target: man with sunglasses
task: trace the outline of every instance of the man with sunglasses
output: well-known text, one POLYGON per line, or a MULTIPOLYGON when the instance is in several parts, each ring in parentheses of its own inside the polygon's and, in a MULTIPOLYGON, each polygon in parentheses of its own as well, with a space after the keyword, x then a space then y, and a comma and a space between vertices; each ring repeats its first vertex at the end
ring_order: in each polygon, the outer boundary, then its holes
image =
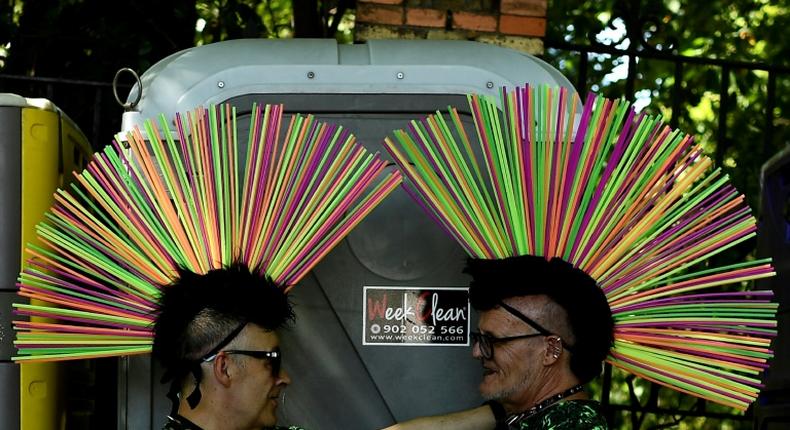
POLYGON ((168 396, 174 404, 164 429, 175 430, 249 429, 276 428, 276 410, 281 393, 291 381, 288 375, 281 367, 282 355, 279 349, 279 340, 276 330, 285 326, 295 318, 286 294, 259 270, 251 270, 244 265, 236 264, 202 274, 183 271, 176 282, 164 288, 156 314, 153 354, 161 363, 166 371, 162 382, 172 381, 168 396))
POLYGON ((519 429, 556 430, 573 429, 596 430, 607 429, 607 424, 596 402, 589 399, 582 387, 601 373, 603 363, 613 342, 613 319, 604 293, 587 274, 558 258, 548 261, 542 257, 519 256, 496 260, 470 259, 465 270, 472 278, 470 285, 470 303, 479 312, 478 331, 472 334, 473 357, 481 361, 483 377, 479 389, 487 406, 454 414, 416 419, 393 426, 390 430, 453 429, 519 429))

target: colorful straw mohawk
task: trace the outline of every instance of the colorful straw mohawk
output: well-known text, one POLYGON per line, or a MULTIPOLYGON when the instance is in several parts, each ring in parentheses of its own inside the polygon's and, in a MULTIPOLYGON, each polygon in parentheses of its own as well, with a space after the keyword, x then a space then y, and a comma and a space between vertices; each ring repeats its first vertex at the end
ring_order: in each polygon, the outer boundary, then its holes
POLYGON ((283 105, 253 106, 247 142, 237 142, 236 109, 225 106, 201 108, 175 118, 176 137, 171 132, 164 116, 160 116, 161 132, 150 119, 145 124, 147 143, 138 128, 127 135, 128 149, 115 142, 96 155, 70 191, 57 190, 56 203, 36 229, 43 246, 29 245, 28 250, 32 257, 18 279, 19 295, 45 303, 39 305, 15 304, 16 314, 49 318, 52 322, 16 321, 18 361, 46 361, 146 353, 151 351, 153 310, 161 288, 175 280, 179 266, 200 274, 235 263, 243 263, 250 268, 260 268, 287 292, 402 181, 397 170, 385 175, 386 162, 356 143, 354 137, 341 127, 320 122, 309 116, 293 115, 285 132, 281 133, 283 105))
POLYGON ((663 124, 659 118, 637 113, 626 102, 589 96, 578 116, 579 97, 563 88, 525 87, 501 93, 501 111, 492 97, 468 95, 477 135, 469 137, 455 108, 411 123, 408 131, 400 130, 384 143, 412 185, 404 187, 428 214, 474 258, 497 259, 521 255, 559 257, 590 275, 605 293, 615 320, 615 342, 606 361, 624 370, 679 391, 743 410, 757 397, 761 385, 758 378, 772 356, 769 340, 776 335, 776 304, 770 302, 772 291, 741 291, 744 282, 775 275, 768 259, 717 267, 701 267, 706 259, 754 236, 757 225, 743 199, 718 169, 710 170, 711 162, 692 138, 663 124), (471 140, 476 137, 482 156, 477 158, 471 140))

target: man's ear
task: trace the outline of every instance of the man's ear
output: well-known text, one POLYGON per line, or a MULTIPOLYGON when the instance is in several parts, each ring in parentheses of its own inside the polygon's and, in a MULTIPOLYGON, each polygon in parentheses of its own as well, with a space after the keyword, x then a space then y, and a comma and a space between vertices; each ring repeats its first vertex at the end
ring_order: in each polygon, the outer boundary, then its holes
POLYGON ((562 341, 560 337, 555 335, 547 336, 545 346, 543 357, 543 362, 544 366, 550 366, 558 362, 560 358, 564 351, 562 341))
POLYGON ((232 368, 233 364, 232 361, 227 354, 220 352, 212 362, 212 372, 215 379, 222 385, 226 387, 230 386, 232 377, 233 370, 232 368))

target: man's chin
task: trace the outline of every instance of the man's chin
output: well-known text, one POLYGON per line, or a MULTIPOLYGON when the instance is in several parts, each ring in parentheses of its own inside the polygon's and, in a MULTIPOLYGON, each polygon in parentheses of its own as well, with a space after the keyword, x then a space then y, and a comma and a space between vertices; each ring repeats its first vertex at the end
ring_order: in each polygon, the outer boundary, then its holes
POLYGON ((481 396, 486 400, 498 400, 502 391, 495 388, 492 382, 486 380, 487 376, 481 383, 478 388, 481 396))
POLYGON ((277 427, 277 419, 275 415, 274 416, 275 412, 274 409, 271 414, 268 414, 261 420, 262 424, 261 428, 262 430, 267 429, 272 429, 276 427, 277 427))

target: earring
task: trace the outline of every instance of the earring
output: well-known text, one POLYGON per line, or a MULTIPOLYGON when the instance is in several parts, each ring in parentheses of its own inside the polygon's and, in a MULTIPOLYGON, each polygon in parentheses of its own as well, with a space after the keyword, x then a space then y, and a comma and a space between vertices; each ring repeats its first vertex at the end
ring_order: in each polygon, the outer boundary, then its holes
POLYGON ((561 338, 558 337, 556 338, 559 343, 559 345, 555 344, 552 345, 553 359, 558 359, 562 351, 561 344, 561 338))

